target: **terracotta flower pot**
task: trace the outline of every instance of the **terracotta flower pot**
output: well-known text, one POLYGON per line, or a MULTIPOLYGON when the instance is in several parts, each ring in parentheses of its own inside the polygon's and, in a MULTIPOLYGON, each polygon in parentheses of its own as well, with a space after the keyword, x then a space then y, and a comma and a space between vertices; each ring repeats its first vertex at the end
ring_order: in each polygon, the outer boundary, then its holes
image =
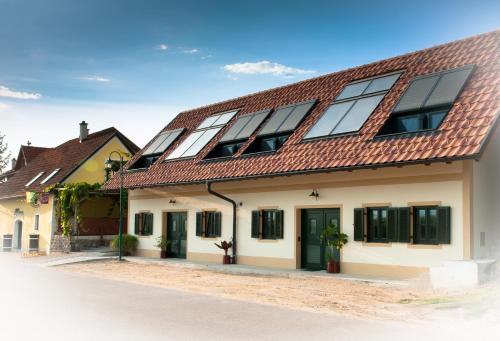
POLYGON ((332 261, 328 261, 327 266, 327 272, 330 273, 340 273, 340 262, 332 261))
POLYGON ((229 255, 224 255, 223 258, 223 264, 229 264, 231 263, 231 259, 229 255))

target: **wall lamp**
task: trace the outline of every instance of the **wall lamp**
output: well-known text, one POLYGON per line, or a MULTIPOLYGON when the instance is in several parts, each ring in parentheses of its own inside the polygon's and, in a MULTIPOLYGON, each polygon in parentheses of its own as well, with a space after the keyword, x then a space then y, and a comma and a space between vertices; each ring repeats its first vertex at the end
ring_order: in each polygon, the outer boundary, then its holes
POLYGON ((310 195, 308 196, 313 197, 317 200, 319 198, 319 194, 317 190, 315 188, 310 195))

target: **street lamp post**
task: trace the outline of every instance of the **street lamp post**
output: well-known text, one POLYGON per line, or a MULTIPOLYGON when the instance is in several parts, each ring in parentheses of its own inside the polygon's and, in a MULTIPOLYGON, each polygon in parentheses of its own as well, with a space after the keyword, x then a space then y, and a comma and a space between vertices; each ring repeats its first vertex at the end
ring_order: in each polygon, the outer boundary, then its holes
POLYGON ((121 153, 117 151, 112 151, 109 155, 106 165, 108 169, 112 169, 113 166, 116 161, 111 159, 112 154, 117 154, 119 157, 120 169, 119 167, 120 179, 120 184, 119 205, 119 237, 118 241, 119 255, 118 260, 122 262, 122 235, 123 213, 123 188, 124 182, 123 163, 124 159, 121 153))

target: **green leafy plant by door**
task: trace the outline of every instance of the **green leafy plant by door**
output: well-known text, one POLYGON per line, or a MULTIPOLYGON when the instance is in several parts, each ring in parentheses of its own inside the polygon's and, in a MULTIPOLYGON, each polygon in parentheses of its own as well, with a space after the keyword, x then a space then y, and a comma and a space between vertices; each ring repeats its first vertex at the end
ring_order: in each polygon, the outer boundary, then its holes
POLYGON ((339 261, 340 253, 339 251, 343 248, 344 245, 348 243, 348 235, 339 231, 335 224, 331 224, 322 231, 320 238, 325 241, 328 250, 327 255, 329 261, 339 261))

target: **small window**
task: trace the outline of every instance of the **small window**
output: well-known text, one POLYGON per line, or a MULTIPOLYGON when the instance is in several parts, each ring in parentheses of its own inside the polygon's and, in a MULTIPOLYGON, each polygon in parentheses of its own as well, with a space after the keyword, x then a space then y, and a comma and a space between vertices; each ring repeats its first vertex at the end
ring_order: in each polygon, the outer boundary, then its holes
POLYGON ((35 231, 38 231, 39 229, 39 218, 40 218, 39 214, 35 214, 34 217, 34 225, 33 227, 35 231))
POLYGON ((379 242, 384 243, 388 242, 388 208, 368 208, 368 242, 379 242))
POLYGON ((25 187, 29 187, 31 185, 42 176, 46 172, 41 171, 43 172, 38 173, 35 177, 26 184, 25 187))
POLYGON ((283 222, 283 210, 261 210, 257 211, 252 211, 252 238, 265 239, 283 239, 284 229, 283 222))
POLYGON ((44 179, 40 182, 40 184, 44 184, 46 183, 61 170, 60 169, 59 167, 58 169, 56 169, 51 173, 44 179))
POLYGON ((153 234, 153 214, 151 213, 139 213, 135 214, 135 234, 139 236, 149 236, 153 234))
POLYGON ((198 212, 196 216, 196 235, 202 237, 212 238, 221 237, 221 212, 217 211, 204 211, 202 212, 198 212))

